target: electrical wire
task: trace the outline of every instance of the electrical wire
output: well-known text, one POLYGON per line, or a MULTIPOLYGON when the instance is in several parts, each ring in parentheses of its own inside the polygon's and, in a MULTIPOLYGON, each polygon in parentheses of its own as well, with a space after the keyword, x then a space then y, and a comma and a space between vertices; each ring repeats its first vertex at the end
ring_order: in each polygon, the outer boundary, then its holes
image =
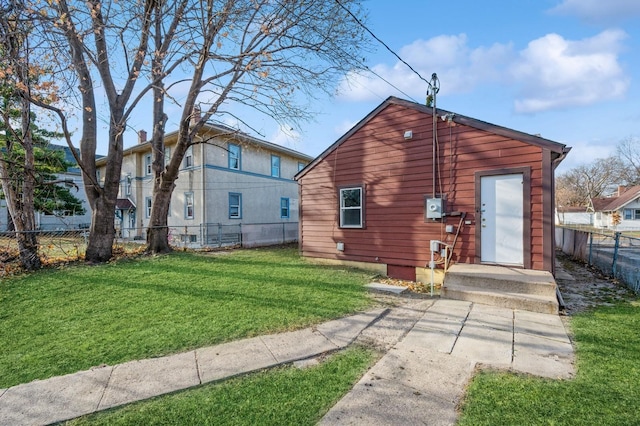
POLYGON ((408 63, 403 59, 394 51, 383 41, 378 37, 352 12, 338 0, 334 1, 353 18, 355 22, 371 35, 372 37, 382 45, 401 62, 406 66, 422 80, 426 83, 431 87, 431 83, 423 77, 408 63))

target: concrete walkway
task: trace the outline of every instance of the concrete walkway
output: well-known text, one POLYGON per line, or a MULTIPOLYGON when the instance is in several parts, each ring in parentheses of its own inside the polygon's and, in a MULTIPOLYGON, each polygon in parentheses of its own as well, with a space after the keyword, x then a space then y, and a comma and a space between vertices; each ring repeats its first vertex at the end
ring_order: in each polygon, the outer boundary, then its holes
POLYGON ((385 425, 410 424, 453 425, 457 417, 456 407, 477 365, 494 366, 554 378, 568 378, 573 376, 573 349, 560 318, 556 315, 541 314, 451 300, 406 299, 400 306, 372 311, 324 323, 315 327, 293 332, 257 337, 164 357, 130 362, 32 382, 0 390, 0 425, 36 425, 49 424, 202 384, 278 365, 306 359, 343 348, 354 342, 376 347, 387 353, 322 420, 320 424, 385 425))
POLYGON ((258 370, 312 357, 349 346, 363 330, 387 311, 383 308, 324 323, 314 327, 292 332, 257 337, 164 357, 129 362, 114 366, 107 366, 44 380, 39 380, 5 389, 0 389, 0 425, 43 425, 62 421, 109 408, 218 380, 258 370))
POLYGON ((319 424, 326 425, 452 425, 456 423, 458 405, 468 382, 478 366, 501 368, 553 378, 570 378, 574 376, 573 348, 559 316, 490 306, 461 301, 441 299, 434 302, 411 329, 355 386, 349 393, 330 410, 319 424))

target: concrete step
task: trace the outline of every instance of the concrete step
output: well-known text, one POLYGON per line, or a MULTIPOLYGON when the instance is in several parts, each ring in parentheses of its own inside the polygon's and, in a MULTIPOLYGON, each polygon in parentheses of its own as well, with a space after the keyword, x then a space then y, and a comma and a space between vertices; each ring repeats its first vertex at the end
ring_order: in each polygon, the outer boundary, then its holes
POLYGON ((477 287, 457 286, 453 286, 446 284, 441 291, 441 298, 467 301, 494 306, 548 314, 558 314, 559 310, 559 306, 557 298, 555 294, 551 297, 545 295, 541 295, 507 292, 494 289, 482 289, 477 287))
POLYGON ((466 264, 455 264, 448 271, 445 278, 445 285, 452 285, 472 287, 477 287, 482 289, 501 290, 508 292, 525 294, 555 296, 556 283, 552 275, 545 271, 537 271, 512 268, 497 266, 466 264))
POLYGON ((552 275, 548 272, 489 265, 465 264, 455 264, 449 268, 445 276, 441 297, 452 299, 469 301, 497 306, 536 312, 558 314, 559 305, 556 294, 556 282, 552 275))

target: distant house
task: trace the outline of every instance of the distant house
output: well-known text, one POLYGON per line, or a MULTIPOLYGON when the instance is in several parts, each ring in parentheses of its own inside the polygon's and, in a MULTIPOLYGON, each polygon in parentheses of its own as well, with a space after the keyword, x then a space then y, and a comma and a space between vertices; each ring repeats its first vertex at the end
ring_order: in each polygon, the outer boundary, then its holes
MULTIPOLYGON (((49 149, 64 151, 66 161, 72 164, 65 172, 56 174, 57 180, 61 181, 60 186, 66 185, 72 187, 71 191, 74 196, 81 201, 85 210, 84 214, 80 214, 73 212, 61 212, 58 214, 46 214, 42 212, 36 211, 36 225, 37 229, 45 231, 58 230, 71 230, 84 229, 89 227, 91 222, 91 210, 87 200, 82 177, 81 172, 69 147, 65 145, 48 144, 49 149)), ((8 211, 5 200, 0 200, 0 231, 6 231, 10 220, 8 211)))
POLYGON ((604 198, 596 198, 592 200, 594 211, 594 226, 600 228, 613 229, 619 231, 635 231, 640 230, 640 186, 627 187, 619 186, 617 196, 604 198), (613 220, 617 212, 620 223, 616 225, 613 220))
POLYGON ((325 262, 349 264, 370 268, 391 277, 426 280, 432 252, 437 263, 442 264, 444 255, 453 262, 491 264, 550 271, 554 270, 554 170, 570 150, 563 144, 440 109, 436 110, 416 103, 390 97, 315 159, 295 177, 301 185, 300 249, 303 255, 325 262))
MULTIPOLYGON (((282 146, 261 140, 220 125, 205 125, 197 137, 197 143, 189 148, 183 160, 176 186, 173 192, 168 220, 172 242, 182 242, 207 246, 208 240, 217 238, 223 227, 245 228, 254 224, 279 224, 275 232, 293 232, 293 240, 297 239, 298 205, 298 186, 292 177, 311 161, 312 157, 282 146)), ((125 150, 121 174, 121 185, 115 211, 117 232, 122 238, 145 239, 152 207, 153 176, 151 143, 146 139, 146 132, 140 131, 137 145, 125 150)), ((167 162, 175 149, 178 133, 173 132, 165 136, 165 158, 167 162)), ((104 179, 105 158, 97 162, 99 179, 104 179)))

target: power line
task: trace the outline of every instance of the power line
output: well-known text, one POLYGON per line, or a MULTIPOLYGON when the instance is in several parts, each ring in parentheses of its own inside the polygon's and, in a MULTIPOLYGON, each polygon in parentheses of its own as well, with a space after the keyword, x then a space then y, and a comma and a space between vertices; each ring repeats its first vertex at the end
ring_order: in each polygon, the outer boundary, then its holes
POLYGON ((392 54, 400 61, 405 65, 431 88, 431 83, 420 75, 412 66, 403 59, 383 41, 372 32, 365 24, 346 7, 338 0, 335 0, 338 5, 344 10, 366 31, 377 41, 381 44, 392 54))

